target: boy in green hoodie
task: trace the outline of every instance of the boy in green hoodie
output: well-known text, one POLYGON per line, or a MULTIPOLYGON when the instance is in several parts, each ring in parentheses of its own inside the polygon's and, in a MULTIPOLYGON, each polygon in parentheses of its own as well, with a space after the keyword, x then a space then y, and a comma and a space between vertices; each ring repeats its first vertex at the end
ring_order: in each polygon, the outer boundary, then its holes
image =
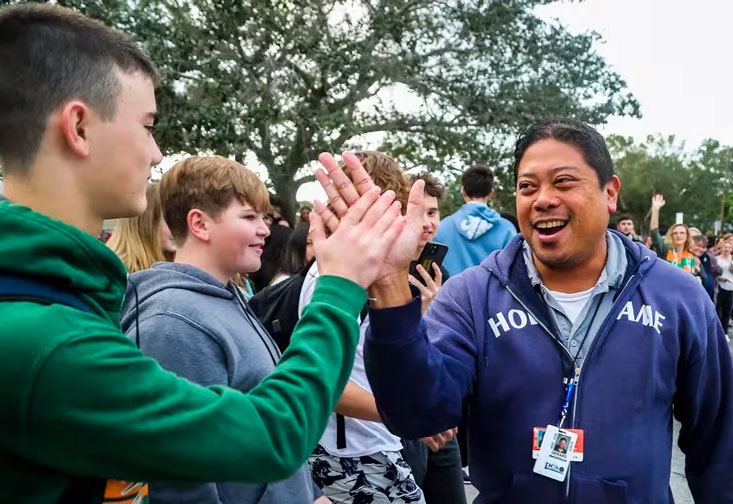
POLYGON ((142 354, 119 329, 119 316, 126 285, 126 271, 113 252, 96 239, 104 219, 133 216, 146 208, 145 191, 151 167, 162 158, 151 132, 156 112, 154 89, 158 78, 148 58, 126 37, 80 15, 53 5, 23 4, 0 9, 0 152, 7 200, 0 203, 0 275, 14 275, 54 285, 84 301, 93 314, 63 305, 4 299, 0 303, 0 398, 3 408, 0 442, 0 480, 3 502, 138 503, 147 499, 146 480, 262 482, 281 480, 300 468, 318 441, 349 376, 358 335, 356 319, 366 299, 365 289, 377 278, 389 248, 405 225, 392 193, 364 190, 356 207, 327 240, 321 218, 312 213, 312 238, 322 273, 315 295, 276 368, 247 394, 222 386, 200 387, 170 373, 142 354))

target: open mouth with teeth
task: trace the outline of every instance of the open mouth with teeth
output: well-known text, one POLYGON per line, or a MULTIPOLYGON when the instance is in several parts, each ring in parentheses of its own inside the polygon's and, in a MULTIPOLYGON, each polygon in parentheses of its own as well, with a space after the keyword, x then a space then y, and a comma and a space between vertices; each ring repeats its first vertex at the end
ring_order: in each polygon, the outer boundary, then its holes
POLYGON ((553 220, 537 223, 535 227, 539 233, 539 234, 548 236, 556 233, 563 229, 567 225, 567 221, 563 220, 553 220))

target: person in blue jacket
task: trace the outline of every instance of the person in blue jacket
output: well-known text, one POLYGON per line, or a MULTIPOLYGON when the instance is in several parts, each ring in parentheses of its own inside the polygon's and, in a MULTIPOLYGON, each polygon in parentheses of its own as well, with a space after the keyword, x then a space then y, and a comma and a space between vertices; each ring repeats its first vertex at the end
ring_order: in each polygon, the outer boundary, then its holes
POLYGON ((493 173, 486 165, 476 164, 467 169, 461 177, 461 190, 465 203, 459 210, 443 219, 440 224, 434 241, 448 245, 448 251, 442 266, 452 275, 456 275, 468 268, 477 265, 495 250, 504 248, 516 234, 513 224, 487 205, 494 194, 493 173))
POLYGON ((470 472, 481 504, 667 504, 673 502, 669 487, 673 416, 681 422, 679 445, 686 456, 686 474, 695 503, 733 504, 733 375, 730 353, 710 299, 694 277, 657 258, 651 250, 606 227, 615 209, 620 187, 603 137, 590 127, 574 120, 544 120, 530 126, 518 139, 515 150, 516 204, 521 233, 504 250, 493 253, 481 264, 447 281, 422 320, 419 297, 403 279, 420 229, 417 209, 423 204, 417 194, 408 202, 408 230, 394 246, 369 294, 371 327, 365 343, 366 368, 382 419, 395 434, 413 438, 453 426, 460 421, 465 401, 469 407, 470 472), (583 460, 570 462, 562 483, 533 472, 532 441, 534 427, 559 426, 583 430, 583 460))

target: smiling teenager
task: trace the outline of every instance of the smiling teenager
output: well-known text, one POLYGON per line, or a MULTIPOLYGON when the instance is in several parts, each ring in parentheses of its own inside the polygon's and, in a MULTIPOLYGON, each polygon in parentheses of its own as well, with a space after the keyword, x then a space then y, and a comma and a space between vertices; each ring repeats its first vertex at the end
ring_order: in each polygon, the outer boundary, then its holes
POLYGON ((537 121, 521 134, 515 146, 516 204, 521 233, 504 250, 493 253, 481 265, 456 276, 441 288, 422 322, 420 298, 404 279, 422 230, 420 213, 408 211, 407 231, 394 244, 376 283, 370 288, 370 327, 365 344, 366 371, 383 421, 392 432, 413 438, 456 425, 468 401, 470 474, 481 504, 612 504, 669 502, 673 414, 681 423, 679 444, 686 457, 686 475, 696 503, 733 503, 733 377, 730 353, 712 304, 697 280, 616 231, 607 230, 610 214, 615 211, 620 187, 603 136, 584 123, 565 119, 537 121), (538 467, 532 455, 533 434, 539 428, 571 438, 577 435, 557 428, 583 430, 585 453, 574 453, 560 465, 551 461, 538 467))
MULTIPOLYGON (((319 215, 311 215, 313 246, 322 271, 313 298, 293 334, 289 348, 275 366, 266 339, 247 343, 261 358, 252 369, 227 368, 231 376, 200 376, 203 386, 184 380, 144 355, 118 327, 128 272, 115 254, 97 239, 104 219, 131 217, 143 213, 151 167, 162 159, 151 130, 156 112, 154 89, 159 77, 147 56, 124 35, 60 6, 31 3, 0 8, 0 159, 3 165, 6 201, 0 202, 0 313, 0 400, 3 405, 0 456, 2 501, 35 504, 141 503, 148 500, 147 480, 254 482, 263 493, 271 488, 261 483, 283 480, 302 473, 303 464, 316 445, 350 373, 359 332, 356 319, 367 298, 365 289, 376 279, 386 255, 405 224, 391 199, 372 191, 361 194, 338 229, 327 239, 319 215), (32 295, 12 290, 32 286, 32 295)), ((201 263, 208 271, 188 278, 214 297, 231 273, 256 267, 265 231, 260 231, 261 189, 252 181, 244 192, 231 188, 230 198, 214 208, 196 204, 172 232, 181 240, 188 224, 200 247, 215 250, 216 259, 201 263)), ((234 362, 238 348, 212 335, 200 351, 213 353, 207 363, 234 362)), ((186 335, 204 339, 188 323, 186 335)), ((177 349, 183 353, 190 341, 180 338, 177 349)), ((180 259, 205 256, 187 251, 180 259)), ((152 336, 170 340, 175 335, 158 333, 152 336)), ((255 321, 241 331, 257 331, 255 321)))
MULTIPOLYGON (((269 195, 263 183, 250 171, 236 162, 219 156, 189 158, 178 163, 163 176, 160 189, 163 214, 177 245, 177 256, 173 263, 159 262, 149 269, 130 275, 121 322, 122 330, 136 341, 143 354, 155 358, 164 368, 201 385, 223 385, 247 392, 273 370, 281 355, 277 346, 251 310, 232 280, 237 273, 250 273, 259 269, 265 238, 271 233, 262 218, 269 208, 269 195)), ((304 465, 293 476, 273 484, 214 483, 185 485, 179 482, 151 482, 149 491, 153 502, 176 503, 181 501, 216 504, 278 503, 309 504, 313 501, 313 490, 308 467, 304 465)))

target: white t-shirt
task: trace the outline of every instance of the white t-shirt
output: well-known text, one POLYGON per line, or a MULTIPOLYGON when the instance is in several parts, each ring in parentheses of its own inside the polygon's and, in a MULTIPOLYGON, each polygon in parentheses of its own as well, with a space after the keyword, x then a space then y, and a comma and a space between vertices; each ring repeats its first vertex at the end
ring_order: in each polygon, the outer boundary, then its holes
MULTIPOLYGON (((398 451, 402 449, 400 438, 394 435, 380 422, 375 422, 344 417, 345 428, 346 448, 342 449, 337 449, 337 428, 336 413, 330 416, 325 432, 319 444, 331 455, 341 457, 358 457, 386 451, 398 451)), ((369 325, 368 315, 360 325, 360 334, 355 356, 354 365, 349 380, 365 390, 371 393, 371 388, 366 375, 363 353, 366 332, 369 325)), ((299 301, 298 314, 300 318, 306 305, 311 301, 316 285, 316 280, 319 275, 316 262, 309 270, 302 286, 299 301)))
POLYGON ((553 297, 561 306, 565 314, 573 325, 573 329, 575 329, 576 323, 582 311, 591 297, 592 293, 595 288, 595 286, 587 290, 575 293, 565 293, 554 291, 549 291, 553 297))
POLYGON ((729 291, 733 290, 733 272, 731 272, 731 261, 723 259, 722 257, 718 256, 716 259, 717 262, 722 271, 717 279, 719 288, 729 291))

